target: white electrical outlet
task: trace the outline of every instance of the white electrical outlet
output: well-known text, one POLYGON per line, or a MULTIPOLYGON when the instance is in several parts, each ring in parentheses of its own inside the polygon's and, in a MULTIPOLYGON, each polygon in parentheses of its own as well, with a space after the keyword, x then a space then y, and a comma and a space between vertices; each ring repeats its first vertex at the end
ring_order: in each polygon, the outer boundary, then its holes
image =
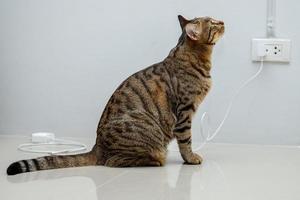
POLYGON ((264 60, 264 61, 283 62, 289 62, 290 60, 290 47, 291 43, 290 39, 267 38, 260 38, 262 39, 254 38, 256 39, 252 39, 252 60, 255 61, 260 61, 261 59, 260 55, 265 55, 264 60))

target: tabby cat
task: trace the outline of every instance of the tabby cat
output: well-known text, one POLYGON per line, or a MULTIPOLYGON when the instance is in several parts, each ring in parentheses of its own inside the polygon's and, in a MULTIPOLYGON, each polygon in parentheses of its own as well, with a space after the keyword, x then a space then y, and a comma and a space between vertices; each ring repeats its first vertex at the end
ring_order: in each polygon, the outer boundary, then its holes
POLYGON ((7 168, 7 175, 13 175, 26 172, 51 169, 95 165, 102 165, 112 167, 160 166, 165 164, 167 152, 167 146, 173 138, 177 139, 182 159, 188 164, 201 164, 202 158, 197 154, 192 152, 191 143, 191 129, 192 117, 198 106, 203 100, 211 86, 211 56, 213 48, 216 42, 224 33, 224 23, 209 17, 202 17, 188 20, 179 15, 178 18, 182 29, 182 33, 176 46, 162 62, 153 65, 132 75, 118 87, 109 100, 104 110, 98 125, 96 144, 90 152, 76 155, 44 156, 34 159, 24 160, 13 163, 7 168))

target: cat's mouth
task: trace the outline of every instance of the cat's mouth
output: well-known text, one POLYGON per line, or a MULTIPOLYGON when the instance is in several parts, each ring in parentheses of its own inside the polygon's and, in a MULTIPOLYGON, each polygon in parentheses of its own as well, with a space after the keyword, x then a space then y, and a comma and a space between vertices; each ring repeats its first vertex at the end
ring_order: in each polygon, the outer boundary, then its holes
POLYGON ((224 34, 225 30, 225 26, 223 21, 221 25, 220 23, 218 26, 221 34, 224 34))

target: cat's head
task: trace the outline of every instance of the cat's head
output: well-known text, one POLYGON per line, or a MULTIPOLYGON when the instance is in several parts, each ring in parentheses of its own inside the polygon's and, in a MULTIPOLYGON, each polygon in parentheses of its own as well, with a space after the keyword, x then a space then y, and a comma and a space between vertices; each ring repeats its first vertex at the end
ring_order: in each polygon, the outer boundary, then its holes
POLYGON ((195 18, 191 20, 189 20, 180 15, 178 15, 178 17, 182 30, 187 36, 189 39, 197 43, 202 44, 206 44, 213 45, 221 38, 224 33, 225 28, 224 26, 224 22, 222 21, 216 20, 210 17, 203 17, 195 18))

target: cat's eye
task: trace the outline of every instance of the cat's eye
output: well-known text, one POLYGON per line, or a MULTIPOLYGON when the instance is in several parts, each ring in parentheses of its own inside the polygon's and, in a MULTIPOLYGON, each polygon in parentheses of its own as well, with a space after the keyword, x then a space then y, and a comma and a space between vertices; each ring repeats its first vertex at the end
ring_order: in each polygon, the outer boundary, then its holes
POLYGON ((208 23, 212 21, 211 20, 210 18, 206 18, 205 17, 204 22, 208 23))

